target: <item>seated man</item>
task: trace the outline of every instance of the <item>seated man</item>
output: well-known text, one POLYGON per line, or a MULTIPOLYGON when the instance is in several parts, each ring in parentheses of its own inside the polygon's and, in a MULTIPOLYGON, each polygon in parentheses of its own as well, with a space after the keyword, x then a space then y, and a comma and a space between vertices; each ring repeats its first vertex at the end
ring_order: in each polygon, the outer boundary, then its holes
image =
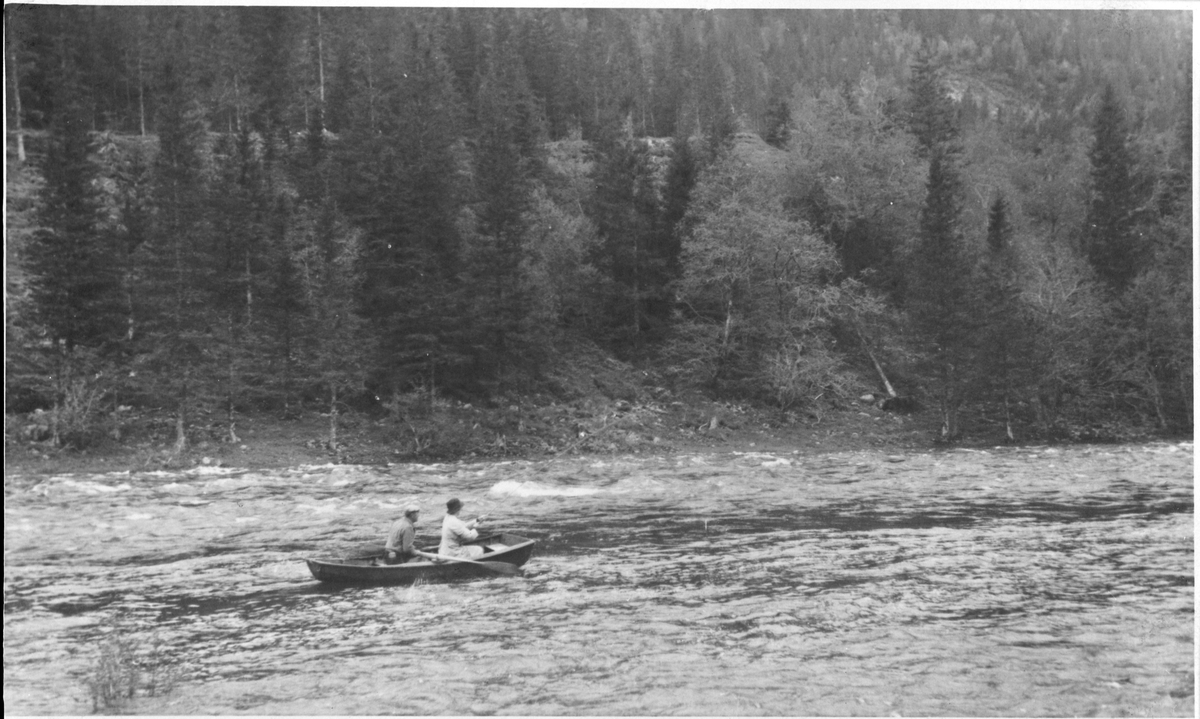
POLYGON ((439 555, 463 559, 476 560, 484 554, 484 550, 482 546, 465 544, 478 538, 478 534, 475 529, 484 517, 477 518, 468 523, 462 521, 456 516, 463 506, 460 500, 456 498, 447 501, 447 513, 443 521, 441 543, 438 551, 439 555))
POLYGON ((385 544, 385 560, 387 564, 400 564, 420 559, 425 553, 420 552, 414 548, 415 532, 415 526, 419 517, 420 507, 415 503, 411 503, 405 506, 403 516, 392 525, 385 544))

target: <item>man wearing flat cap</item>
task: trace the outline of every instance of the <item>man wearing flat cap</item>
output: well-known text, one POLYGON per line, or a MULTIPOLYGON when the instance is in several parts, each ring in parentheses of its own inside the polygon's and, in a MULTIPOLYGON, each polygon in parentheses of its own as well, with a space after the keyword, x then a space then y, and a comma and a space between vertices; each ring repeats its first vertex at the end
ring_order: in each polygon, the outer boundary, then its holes
POLYGON ((402 517, 393 524, 389 532, 385 546, 385 555, 387 564, 400 564, 419 559, 423 553, 417 551, 414 546, 415 534, 415 525, 419 519, 420 506, 415 503, 409 503, 404 508, 402 517))

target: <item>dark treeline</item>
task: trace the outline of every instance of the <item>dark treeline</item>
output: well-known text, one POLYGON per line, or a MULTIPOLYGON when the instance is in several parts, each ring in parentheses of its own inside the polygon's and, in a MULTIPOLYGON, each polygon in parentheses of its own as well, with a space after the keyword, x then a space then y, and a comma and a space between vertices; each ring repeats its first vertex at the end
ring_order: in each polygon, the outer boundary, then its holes
POLYGON ((1115 436, 1117 426, 1182 431, 1192 427, 1190 66, 1191 20, 1185 12, 517 10, 354 8, 9 6, 5 9, 10 169, 27 162, 38 187, 25 219, 10 201, 10 242, 18 250, 8 284, 6 397, 9 412, 48 409, 57 443, 86 443, 90 416, 130 405, 171 407, 181 450, 199 413, 220 410, 230 440, 241 410, 318 403, 330 414, 332 443, 342 407, 414 393, 475 398, 530 391, 584 339, 610 352, 655 363, 664 377, 721 394, 771 401, 786 411, 844 401, 869 382, 940 411, 947 439, 964 432, 963 411, 1023 436, 1115 436))

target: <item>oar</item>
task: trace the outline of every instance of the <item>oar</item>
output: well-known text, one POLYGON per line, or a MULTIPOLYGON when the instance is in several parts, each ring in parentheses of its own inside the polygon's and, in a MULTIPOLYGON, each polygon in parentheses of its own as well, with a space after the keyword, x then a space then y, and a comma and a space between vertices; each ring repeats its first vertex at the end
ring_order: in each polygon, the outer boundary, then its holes
MULTIPOLYGON (((520 573, 520 568, 506 562, 480 561, 446 556, 414 550, 414 553, 435 562, 458 562, 476 565, 495 572, 509 576, 514 576, 520 573)), ((385 552, 383 547, 376 545, 371 552, 352 556, 351 559, 370 559, 381 555, 385 552)))
POLYGON ((445 561, 458 562, 481 566, 487 569, 509 576, 514 576, 520 573, 520 569, 514 565, 505 562, 481 561, 460 558, 434 554, 414 550, 417 555, 428 558, 436 562, 445 561))

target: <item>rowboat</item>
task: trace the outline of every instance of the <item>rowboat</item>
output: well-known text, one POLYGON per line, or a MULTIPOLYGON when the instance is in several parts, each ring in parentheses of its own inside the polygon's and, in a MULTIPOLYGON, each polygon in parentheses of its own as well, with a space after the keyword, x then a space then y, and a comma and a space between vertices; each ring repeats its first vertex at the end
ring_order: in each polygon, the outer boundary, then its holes
MULTIPOLYGON (((378 554, 330 560, 306 558, 307 565, 314 578, 325 583, 377 585, 409 584, 418 580, 439 581, 515 573, 515 568, 523 566, 531 557, 536 541, 510 533, 498 533, 479 538, 466 544, 483 546, 484 555, 473 561, 451 560, 439 562, 428 560, 392 565, 385 564, 382 550, 378 554)), ((435 554, 437 547, 423 550, 435 554)))

